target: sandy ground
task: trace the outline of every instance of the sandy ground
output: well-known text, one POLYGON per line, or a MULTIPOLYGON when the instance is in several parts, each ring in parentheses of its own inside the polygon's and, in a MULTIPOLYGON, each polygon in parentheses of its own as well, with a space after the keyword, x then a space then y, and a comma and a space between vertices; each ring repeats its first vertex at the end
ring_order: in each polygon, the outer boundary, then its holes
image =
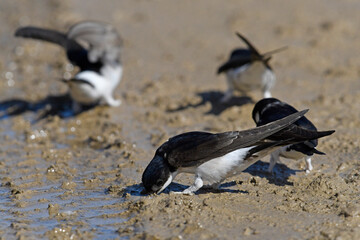
POLYGON ((0 119, 0 234, 5 239, 97 239, 101 238, 144 239, 360 239, 360 166, 359 161, 360 107, 360 57, 359 53, 360 3, 354 0, 290 1, 185 0, 181 1, 139 0, 109 1, 81 0, 77 1, 3 0, 0 4, 0 119), (270 61, 279 79, 272 95, 301 109, 310 108, 308 116, 320 130, 336 129, 336 134, 320 141, 319 150, 326 152, 327 156, 316 156, 313 160, 314 170, 309 174, 304 173, 305 161, 284 160, 277 164, 273 175, 267 174, 268 158, 263 159, 238 176, 226 180, 220 192, 199 191, 195 196, 170 195, 168 190, 181 190, 191 183, 193 176, 181 175, 162 195, 141 196, 141 174, 153 156, 155 149, 170 136, 190 130, 202 130, 215 132, 246 129, 254 126, 251 116, 253 105, 261 96, 260 92, 251 92, 248 98, 237 96, 227 106, 218 103, 226 87, 225 77, 215 75, 217 67, 226 59, 233 48, 243 46, 234 34, 235 30, 243 33, 263 52, 282 46, 289 46, 288 50, 277 55, 270 61), (17 27, 28 24, 65 30, 75 22, 89 19, 106 21, 117 27, 124 41, 124 77, 115 94, 123 103, 119 108, 97 107, 74 117, 65 117, 66 111, 50 111, 64 102, 67 89, 58 79, 71 70, 62 50, 56 46, 29 40, 15 39, 12 35, 17 27))

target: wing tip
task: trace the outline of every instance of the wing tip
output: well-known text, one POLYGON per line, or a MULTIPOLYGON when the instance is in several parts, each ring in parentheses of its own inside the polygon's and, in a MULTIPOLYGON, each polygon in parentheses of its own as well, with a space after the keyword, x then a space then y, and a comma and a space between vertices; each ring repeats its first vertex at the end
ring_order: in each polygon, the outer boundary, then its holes
POLYGON ((37 27, 29 26, 24 26, 26 27, 21 27, 17 28, 14 34, 15 37, 27 37, 31 36, 31 34, 37 30, 39 29, 37 27))
POLYGON ((222 73, 223 72, 224 72, 223 66, 221 66, 217 69, 216 74, 218 75, 222 73))
POLYGON ((16 30, 14 33, 15 38, 16 37, 20 37, 24 35, 23 34, 25 28, 23 27, 21 27, 17 29, 16 30))
POLYGON ((309 110, 310 109, 305 109, 301 111, 299 111, 299 112, 301 116, 304 116, 309 110))
POLYGON ((326 155, 326 153, 320 151, 315 148, 313 150, 314 155, 315 154, 322 155, 326 155))
POLYGON ((322 131, 318 132, 319 136, 319 138, 320 138, 331 135, 336 132, 334 131, 336 130, 331 130, 327 131, 322 131))

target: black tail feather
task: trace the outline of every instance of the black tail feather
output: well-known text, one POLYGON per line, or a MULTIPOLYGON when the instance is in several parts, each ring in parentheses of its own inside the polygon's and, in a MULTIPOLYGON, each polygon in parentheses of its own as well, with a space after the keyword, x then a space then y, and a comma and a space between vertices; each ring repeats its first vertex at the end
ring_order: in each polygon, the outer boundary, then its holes
POLYGON ((66 48, 68 44, 69 39, 68 41, 66 34, 53 30, 45 29, 34 27, 21 27, 23 28, 18 28, 15 33, 15 36, 18 37, 29 38, 41 40, 57 44, 66 48))
MULTIPOLYGON (((249 151, 246 157, 247 158, 256 153, 264 150, 267 149, 271 150, 271 149, 275 147, 286 146, 288 145, 302 143, 303 141, 303 139, 293 138, 289 138, 289 139, 274 141, 268 142, 264 142, 259 144, 255 147, 250 150, 249 151)), ((321 134, 317 135, 317 136, 324 137, 330 135, 336 131, 325 131, 323 132, 317 132, 321 134)), ((326 155, 326 154, 314 148, 310 150, 313 154, 326 155)))
POLYGON ((336 131, 335 130, 325 131, 319 131, 309 130, 298 126, 294 124, 292 124, 292 125, 270 136, 269 139, 274 140, 290 139, 293 138, 300 141, 305 141, 309 140, 318 139, 332 134, 336 131))
POLYGON ((30 27, 23 27, 16 30, 15 35, 17 37, 29 38, 34 39, 41 40, 56 44, 63 47, 65 50, 68 58, 70 62, 80 67, 81 70, 86 69, 99 69, 99 63, 93 64, 89 62, 88 57, 87 50, 73 39, 68 38, 66 34, 53 30, 45 29, 34 27, 28 26, 30 27))
POLYGON ((326 155, 326 153, 320 151, 314 148, 312 151, 314 154, 322 155, 326 155))
MULTIPOLYGON (((317 131, 318 138, 317 136, 316 139, 331 135, 332 134, 336 131, 334 130, 331 130, 327 131, 317 131)), ((315 139, 314 137, 313 139, 315 139)))
POLYGON ((250 43, 250 41, 238 32, 236 32, 236 35, 247 45, 249 49, 259 57, 261 57, 261 55, 257 49, 250 43))

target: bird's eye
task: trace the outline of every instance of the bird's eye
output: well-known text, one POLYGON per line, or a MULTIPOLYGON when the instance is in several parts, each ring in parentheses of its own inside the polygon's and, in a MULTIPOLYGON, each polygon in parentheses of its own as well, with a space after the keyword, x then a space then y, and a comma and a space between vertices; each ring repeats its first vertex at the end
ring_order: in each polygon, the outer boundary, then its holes
POLYGON ((260 119, 260 115, 259 112, 256 112, 255 117, 255 122, 258 123, 260 119))
POLYGON ((161 179, 157 180, 156 186, 157 185, 158 186, 162 186, 164 182, 162 179, 161 179))

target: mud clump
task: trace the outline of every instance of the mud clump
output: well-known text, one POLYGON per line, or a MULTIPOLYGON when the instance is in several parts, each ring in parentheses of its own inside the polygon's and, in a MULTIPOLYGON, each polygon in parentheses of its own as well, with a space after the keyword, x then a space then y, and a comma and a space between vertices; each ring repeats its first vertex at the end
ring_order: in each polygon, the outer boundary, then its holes
POLYGON ((320 3, 308 0, 281 2, 281 10, 278 2, 258 1, 227 2, 183 0, 180 5, 169 1, 96 1, 92 0, 68 1, 18 1, 2 0, 0 4, 0 47, 0 157, 0 233, 4 239, 99 239, 125 238, 134 239, 266 239, 270 236, 275 239, 360 239, 359 190, 360 182, 359 146, 360 126, 359 112, 360 98, 359 71, 360 55, 354 53, 354 46, 358 45, 360 23, 357 3, 353 1, 320 3), (319 150, 326 152, 327 156, 313 156, 313 170, 308 174, 301 170, 304 162, 285 159, 274 168, 274 174, 267 174, 268 158, 264 158, 239 175, 226 180, 219 191, 200 190, 193 196, 174 195, 169 191, 181 191, 194 181, 191 175, 181 174, 161 195, 146 195, 142 194, 141 175, 157 148, 170 137, 188 131, 222 132, 247 129, 256 126, 250 116, 253 106, 260 98, 261 91, 249 92, 247 97, 237 92, 228 104, 219 102, 226 90, 226 78, 215 74, 217 68, 235 47, 244 47, 233 33, 239 31, 247 36, 263 52, 285 45, 289 46, 288 50, 273 56, 269 63, 276 73, 277 81, 272 93, 277 98, 290 103, 298 109, 310 108, 306 116, 321 130, 335 129, 336 133, 330 137, 319 140, 319 150), (13 38, 16 27, 31 25, 66 31, 75 22, 86 20, 90 15, 92 19, 112 23, 124 39, 123 65, 124 77, 113 95, 122 100, 121 106, 116 108, 101 106, 89 109, 75 116, 67 115, 67 86, 56 79, 74 76, 77 70, 70 66, 62 48, 42 42, 13 38), (63 108, 57 112, 55 106, 63 108))

